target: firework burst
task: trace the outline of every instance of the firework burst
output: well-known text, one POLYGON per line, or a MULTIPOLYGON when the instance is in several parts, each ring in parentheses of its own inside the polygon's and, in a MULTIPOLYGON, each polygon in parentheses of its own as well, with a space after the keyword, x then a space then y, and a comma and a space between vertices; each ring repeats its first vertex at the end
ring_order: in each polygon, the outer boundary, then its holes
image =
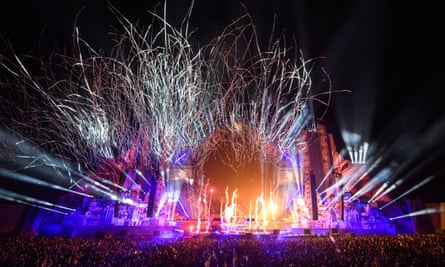
MULTIPOLYGON (((1 122, 3 127, 23 140, 28 140, 59 162, 74 162, 74 164, 56 164, 71 177, 71 186, 85 187, 85 183, 115 198, 114 191, 124 190, 122 176, 130 169, 156 168, 163 183, 167 184, 174 159, 182 152, 189 151, 192 162, 200 169, 208 156, 222 142, 233 147, 226 164, 236 168, 258 156, 261 161, 279 160, 283 151, 294 151, 302 129, 313 119, 308 102, 318 99, 311 93, 311 71, 314 62, 305 60, 298 52, 290 56, 290 50, 282 48, 285 43, 282 39, 270 43, 266 50, 260 48, 250 16, 244 16, 230 25, 210 43, 196 50, 189 42, 187 17, 184 29, 175 29, 163 18, 152 12, 154 23, 145 29, 138 28, 115 9, 111 8, 120 22, 122 32, 114 34, 115 46, 109 55, 97 51, 82 39, 79 29, 74 29, 74 55, 54 53, 48 61, 40 60, 38 72, 28 66, 28 58, 5 54, 0 63, 4 71, 1 78, 2 93, 1 122), (74 176, 82 179, 84 183, 80 184, 74 176)), ((1 144, 7 155, 17 156, 23 154, 17 143, 6 142, 4 137, 1 144)), ((51 165, 47 160, 42 165, 51 165)), ((42 157, 36 154, 28 157, 42 157)), ((204 184, 201 179, 198 185, 204 184)))

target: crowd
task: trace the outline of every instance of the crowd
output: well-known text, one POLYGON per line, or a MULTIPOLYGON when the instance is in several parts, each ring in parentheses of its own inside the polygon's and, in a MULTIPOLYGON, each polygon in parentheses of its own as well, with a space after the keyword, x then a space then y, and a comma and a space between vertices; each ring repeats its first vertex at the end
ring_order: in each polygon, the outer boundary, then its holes
POLYGON ((52 237, 20 237, 8 234, 0 237, 0 266, 161 266, 201 266, 205 267, 268 266, 399 266, 445 266, 445 234, 424 234, 385 236, 349 236, 345 235, 285 238, 278 236, 260 237, 254 236, 206 236, 175 239, 127 239, 113 238, 107 239, 52 237))

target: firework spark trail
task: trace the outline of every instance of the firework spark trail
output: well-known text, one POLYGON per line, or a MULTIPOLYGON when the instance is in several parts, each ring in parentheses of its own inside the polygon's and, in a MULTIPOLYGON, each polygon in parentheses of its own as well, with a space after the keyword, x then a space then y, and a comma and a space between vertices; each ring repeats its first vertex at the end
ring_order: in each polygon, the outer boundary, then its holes
POLYGON ((304 60, 301 56, 296 62, 288 55, 289 50, 282 48, 282 40, 278 40, 265 51, 260 49, 254 27, 251 23, 245 23, 244 20, 251 19, 247 16, 241 18, 228 26, 211 47, 216 68, 223 73, 223 92, 225 127, 229 137, 225 141, 233 147, 233 152, 227 159, 229 165, 233 165, 236 170, 242 163, 251 160, 259 154, 262 161, 267 160, 276 160, 278 151, 284 151, 293 149, 299 137, 299 133, 307 124, 311 118, 308 112, 308 102, 312 100, 310 75, 313 62, 304 60))
MULTIPOLYGON (((248 15, 241 18, 230 25, 213 41, 194 52, 188 41, 188 22, 185 29, 175 29, 163 18, 152 12, 154 23, 145 29, 139 29, 115 9, 111 8, 119 21, 124 33, 115 33, 115 46, 108 56, 98 52, 82 39, 79 29, 75 28, 73 35, 74 56, 54 54, 49 62, 40 62, 40 74, 36 75, 26 67, 26 63, 14 54, 11 61, 6 57, 0 62, 2 68, 6 70, 0 81, 5 94, 1 95, 2 103, 8 104, 2 107, 2 125, 21 136, 28 138, 34 143, 64 161, 73 161, 79 164, 78 172, 82 175, 94 175, 105 164, 112 173, 97 175, 97 179, 101 186, 88 179, 83 180, 96 188, 110 188, 105 180, 110 179, 116 193, 122 185, 116 173, 143 166, 152 166, 154 160, 159 165, 161 177, 165 184, 169 178, 169 170, 175 156, 185 150, 190 150, 195 164, 200 168, 207 157, 221 143, 229 144, 234 149, 227 157, 228 165, 236 168, 260 154, 260 161, 277 160, 282 151, 293 151, 302 128, 306 126, 312 115, 308 110, 308 102, 316 99, 311 93, 311 81, 310 76, 314 61, 307 61, 300 57, 296 62, 288 55, 289 50, 282 48, 283 40, 276 41, 265 51, 261 50, 252 23, 243 24, 248 15), (14 104, 18 98, 23 100, 14 111, 4 108, 14 104)), ((204 185, 198 176, 198 185, 204 185)))
MULTIPOLYGON (((25 94, 27 102, 19 109, 19 114, 33 114, 19 118, 12 116, 13 120, 4 124, 29 137, 39 145, 47 148, 62 158, 69 158, 81 163, 86 171, 94 172, 97 161, 103 158, 115 158, 140 143, 137 153, 142 156, 152 154, 168 164, 175 154, 186 148, 195 148, 214 131, 215 123, 211 105, 216 103, 203 73, 203 68, 210 69, 204 63, 199 52, 194 54, 185 37, 164 22, 165 27, 159 32, 153 32, 152 28, 144 32, 140 32, 122 16, 119 16, 125 33, 119 39, 112 55, 108 56, 100 55, 81 39, 77 27, 74 36, 78 57, 59 55, 61 69, 54 70, 54 64, 42 65, 42 71, 46 76, 41 77, 33 76, 16 55, 15 62, 1 62, 13 77, 15 83, 2 83, 8 86, 8 96, 4 98, 9 102, 19 94, 25 94), (159 36, 164 36, 164 46, 156 46, 159 36), (65 73, 63 78, 56 77, 56 72, 65 73), (125 50, 128 45, 131 49, 125 50)), ((141 158, 141 162, 147 163, 151 158, 141 158)), ((14 115, 4 109, 6 115, 14 115)))
MULTIPOLYGON (((243 168, 244 164, 257 159, 260 163, 261 193, 265 193, 265 162, 278 163, 281 159, 282 153, 286 151, 296 158, 299 152, 296 147, 300 141, 301 130, 306 127, 312 118, 309 102, 316 100, 316 96, 311 96, 311 71, 315 62, 311 60, 306 61, 301 55, 289 55, 291 50, 282 48, 282 40, 277 40, 264 51, 260 48, 254 27, 248 16, 241 18, 230 25, 224 31, 210 46, 213 65, 220 75, 217 79, 222 81, 217 83, 224 88, 218 89, 223 104, 222 115, 220 121, 224 124, 219 128, 218 137, 213 138, 212 143, 224 143, 232 149, 223 151, 227 154, 222 160, 235 171, 243 168)), ((301 182, 296 186, 301 189, 301 182)))
POLYGON ((216 117, 209 115, 212 110, 212 104, 216 103, 209 84, 202 74, 203 68, 208 69, 199 52, 194 55, 190 45, 182 35, 167 25, 164 29, 164 47, 148 48, 137 47, 140 64, 137 79, 141 79, 139 92, 135 97, 135 108, 143 107, 147 110, 138 110, 139 119, 142 125, 149 121, 150 150, 159 158, 163 160, 167 168, 174 156, 181 151, 188 148, 197 148, 214 130, 216 117), (168 28, 172 31, 167 32, 168 28))

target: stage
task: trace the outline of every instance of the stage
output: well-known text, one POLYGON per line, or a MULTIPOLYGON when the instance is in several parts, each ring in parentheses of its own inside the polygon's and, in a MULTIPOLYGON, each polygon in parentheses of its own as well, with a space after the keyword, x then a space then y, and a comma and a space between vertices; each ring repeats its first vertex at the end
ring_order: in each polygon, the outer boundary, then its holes
POLYGON ((117 225, 84 225, 73 221, 60 224, 41 224, 35 233, 38 236, 56 236, 105 239, 103 238, 150 239, 156 238, 167 239, 177 239, 202 236, 265 236, 279 236, 284 238, 299 237, 339 235, 352 235, 356 236, 371 235, 395 235, 396 232, 393 225, 385 225, 381 222, 376 222, 360 228, 346 228, 342 227, 324 228, 319 227, 315 224, 311 226, 307 226, 303 227, 284 222, 275 222, 264 228, 256 228, 249 224, 233 226, 222 225, 216 226, 215 224, 194 220, 170 221, 159 224, 157 220, 153 220, 148 224, 141 226, 117 225))

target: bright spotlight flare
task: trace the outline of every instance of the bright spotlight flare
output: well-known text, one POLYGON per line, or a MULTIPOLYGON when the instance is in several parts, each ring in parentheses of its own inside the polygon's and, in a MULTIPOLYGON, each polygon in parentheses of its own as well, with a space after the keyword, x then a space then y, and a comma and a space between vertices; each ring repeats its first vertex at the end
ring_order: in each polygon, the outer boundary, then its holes
POLYGON ((67 215, 68 213, 66 212, 73 212, 76 210, 75 209, 61 205, 52 203, 47 201, 43 201, 35 198, 7 190, 1 189, 0 187, 0 199, 8 200, 9 201, 32 206, 44 209, 50 211, 59 213, 67 215), (66 211, 61 211, 61 210, 65 210, 66 211))
POLYGON ((367 142, 362 142, 362 136, 359 134, 343 129, 341 133, 344 140, 345 141, 349 156, 350 159, 352 164, 366 164, 367 162, 367 156, 369 148, 369 143, 367 142))
POLYGON ((383 209, 386 207, 390 205, 401 198, 416 190, 426 184, 432 180, 434 176, 429 176, 417 184, 412 187, 408 190, 403 193, 397 197, 388 202, 379 209, 383 209))
POLYGON ((443 207, 438 207, 440 208, 429 208, 416 211, 406 214, 394 217, 388 218, 391 220, 396 220, 404 218, 411 217, 420 216, 429 214, 440 213, 444 212, 445 210, 443 207))
POLYGON ((36 185, 53 189, 67 192, 75 194, 86 197, 93 197, 90 195, 86 194, 60 186, 56 184, 51 183, 23 174, 19 174, 21 173, 11 171, 3 168, 0 168, 0 176, 2 176, 12 178, 18 181, 20 181, 36 185))

